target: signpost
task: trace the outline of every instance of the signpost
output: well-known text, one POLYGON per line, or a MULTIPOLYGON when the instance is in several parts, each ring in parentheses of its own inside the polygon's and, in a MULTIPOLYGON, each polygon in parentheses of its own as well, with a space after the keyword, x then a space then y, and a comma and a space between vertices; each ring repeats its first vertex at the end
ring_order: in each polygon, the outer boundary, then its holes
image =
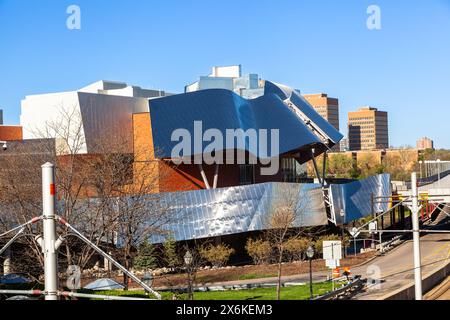
POLYGON ((361 231, 357 228, 355 227, 350 231, 350 235, 353 237, 354 241, 354 256, 358 255, 357 254, 357 247, 356 238, 360 235, 361 231))
POLYGON ((326 266, 332 269, 332 278, 333 292, 334 290, 334 279, 340 277, 340 271, 339 269, 340 265, 340 261, 342 258, 342 241, 323 241, 323 258, 326 262, 326 266), (336 273, 338 275, 336 278, 336 273))

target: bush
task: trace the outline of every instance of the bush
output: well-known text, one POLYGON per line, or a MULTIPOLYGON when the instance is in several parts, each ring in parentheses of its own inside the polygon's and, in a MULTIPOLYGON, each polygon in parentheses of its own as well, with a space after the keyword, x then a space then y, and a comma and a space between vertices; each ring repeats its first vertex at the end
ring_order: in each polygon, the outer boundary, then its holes
POLYGON ((226 245, 222 244, 215 246, 210 244, 205 247, 201 247, 199 251, 200 256, 205 260, 210 263, 215 267, 222 267, 226 265, 229 260, 231 255, 234 254, 235 250, 226 245))
POLYGON ((265 264, 269 263, 272 251, 271 245, 269 241, 265 241, 260 239, 258 240, 254 240, 250 238, 250 239, 247 240, 246 246, 246 250, 247 252, 254 262, 254 263, 258 265, 265 264))
MULTIPOLYGON (((342 237, 340 235, 336 235, 332 234, 334 235, 325 235, 320 237, 314 242, 314 246, 317 254, 322 254, 323 252, 323 241, 341 241, 342 237)), ((350 244, 350 238, 346 233, 344 236, 344 242, 341 244, 347 248, 350 244)))
POLYGON ((284 246, 287 253, 289 254, 293 261, 299 261, 303 260, 303 258, 309 245, 311 245, 311 241, 309 239, 305 238, 292 238, 288 240, 287 240, 284 246))

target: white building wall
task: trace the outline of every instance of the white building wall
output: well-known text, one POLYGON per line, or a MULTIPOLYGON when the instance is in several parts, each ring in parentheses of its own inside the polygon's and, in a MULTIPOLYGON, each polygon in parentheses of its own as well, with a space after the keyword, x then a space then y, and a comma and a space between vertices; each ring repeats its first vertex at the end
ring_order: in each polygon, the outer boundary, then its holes
POLYGON ((234 89, 233 78, 217 77, 201 77, 199 83, 199 90, 212 89, 225 89, 233 91, 234 89))
MULTIPOLYGON (((70 127, 73 130, 80 125, 80 107, 77 92, 65 92, 63 93, 47 94, 41 95, 27 96, 21 103, 21 111, 20 122, 23 128, 23 139, 56 138, 57 150, 61 153, 68 153, 68 147, 64 146, 54 130, 62 131, 63 126, 68 127, 68 117, 78 121, 73 121, 70 127)), ((70 135, 72 141, 68 144, 72 146, 77 145, 78 153, 87 153, 87 148, 84 136, 84 129, 83 127, 77 138, 81 138, 81 143, 73 141, 75 134, 70 135)))
POLYGON ((81 154, 102 152, 103 144, 118 141, 123 143, 111 143, 117 150, 108 150, 123 153, 133 153, 132 124, 132 114, 137 113, 149 112, 148 98, 137 98, 133 97, 79 92, 72 92, 27 96, 22 102, 20 122, 23 127, 24 139, 56 138, 57 152, 61 154, 68 154, 74 150, 73 146, 77 146, 75 153, 81 154), (71 131, 75 131, 81 127, 80 134, 71 134, 72 138, 69 143, 70 148, 62 143, 63 139, 59 139, 58 132, 52 129, 59 126, 60 129, 68 126, 68 118, 72 118, 71 131), (76 142, 73 137, 81 138, 81 142, 76 142))
POLYGON ((236 78, 241 77, 241 67, 240 65, 237 65, 233 66, 222 66, 224 67, 217 66, 213 67, 212 70, 210 77, 225 77, 236 78))

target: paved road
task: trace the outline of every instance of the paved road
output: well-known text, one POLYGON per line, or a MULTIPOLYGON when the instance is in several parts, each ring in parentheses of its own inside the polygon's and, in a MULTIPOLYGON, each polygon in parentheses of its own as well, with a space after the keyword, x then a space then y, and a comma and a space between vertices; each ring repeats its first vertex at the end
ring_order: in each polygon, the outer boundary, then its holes
MULTIPOLYGON (((365 278, 372 278, 379 282, 368 286, 367 291, 356 296, 355 299, 366 300, 374 300, 379 299, 386 294, 395 290, 414 281, 413 258, 413 252, 412 241, 408 241, 399 247, 388 253, 375 259, 369 265, 354 269, 354 274, 360 274, 365 278)), ((423 276, 435 269, 446 264, 450 261, 450 234, 431 234, 421 237, 422 274, 423 276)))
MULTIPOLYGON (((386 294, 403 286, 408 284, 412 284, 414 280, 412 241, 408 241, 389 252, 372 260, 368 263, 358 267, 352 267, 352 275, 360 275, 364 278, 371 278, 382 282, 377 285, 369 286, 368 290, 357 295, 353 299, 366 300, 374 300, 379 299, 386 294)), ((450 262, 450 234, 432 234, 421 237, 422 273, 424 276, 429 272, 449 262, 450 262)), ((220 283, 204 284, 207 286, 238 286, 254 284, 274 284, 278 280, 275 278, 258 279, 233 281, 220 283)), ((297 282, 309 283, 309 274, 284 276, 282 282, 297 282)), ((316 272, 313 277, 313 282, 321 282, 326 280, 330 272, 316 272)))

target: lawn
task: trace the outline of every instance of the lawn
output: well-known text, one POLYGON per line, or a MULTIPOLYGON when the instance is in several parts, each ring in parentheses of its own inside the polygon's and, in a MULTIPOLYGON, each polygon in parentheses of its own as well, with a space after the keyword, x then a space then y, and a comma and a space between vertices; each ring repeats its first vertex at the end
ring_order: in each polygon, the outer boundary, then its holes
MULTIPOLYGON (((256 288, 258 289, 221 291, 199 292, 194 292, 194 300, 276 300, 276 288, 256 288)), ((310 297, 309 285, 301 285, 299 286, 291 286, 282 288, 281 293, 281 300, 308 300, 310 297)), ((138 297, 146 297, 143 291, 130 291, 126 292, 122 291, 106 291, 102 292, 97 292, 97 294, 106 295, 138 297)), ((329 282, 324 282, 313 285, 314 296, 322 295, 332 290, 332 284, 329 282)), ((173 296, 173 293, 163 291, 162 296, 164 300, 171 300, 173 296)), ((176 296, 179 300, 183 300, 187 299, 187 294, 181 294, 176 296)))
POLYGON ((251 273, 247 274, 241 275, 238 277, 238 280, 249 280, 267 278, 272 278, 277 277, 277 275, 276 273, 270 274, 262 274, 251 273))

